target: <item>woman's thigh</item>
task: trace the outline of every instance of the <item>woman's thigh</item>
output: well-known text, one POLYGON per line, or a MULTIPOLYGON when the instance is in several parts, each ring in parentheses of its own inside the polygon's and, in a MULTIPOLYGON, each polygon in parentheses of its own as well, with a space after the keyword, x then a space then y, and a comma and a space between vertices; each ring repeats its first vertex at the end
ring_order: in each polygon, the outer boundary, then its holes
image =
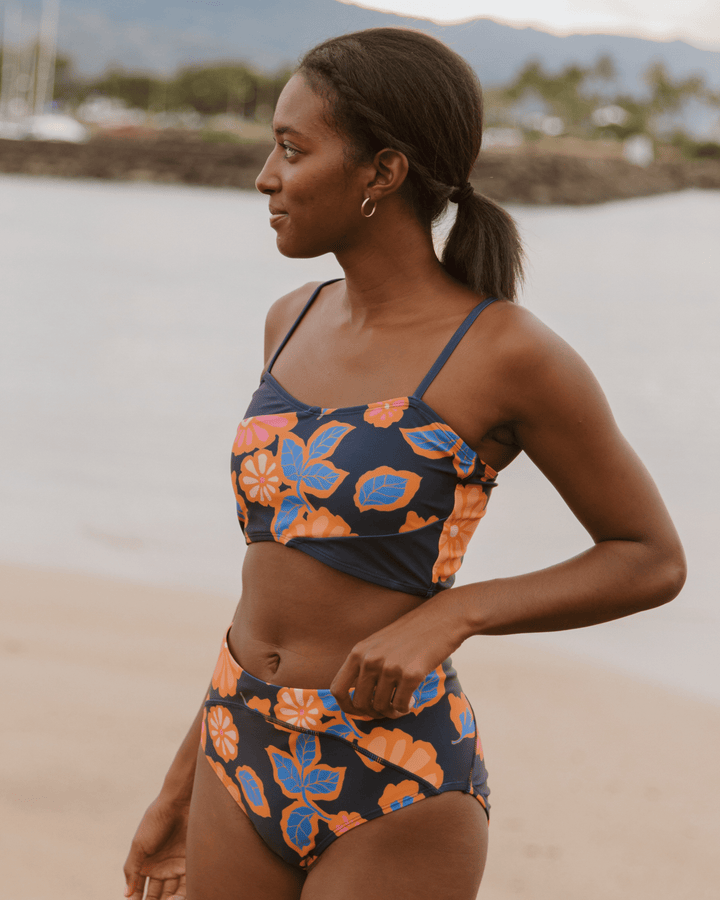
POLYGON ((201 749, 197 761, 187 838, 187 900, 299 900, 306 874, 289 865, 267 847, 243 812, 212 769, 201 749))
POLYGON ((389 900, 411 897, 415 900, 475 900, 485 865, 488 832, 486 814, 475 798, 460 792, 448 792, 424 800, 356 827, 333 842, 322 854, 309 873, 302 894, 302 900, 389 900))

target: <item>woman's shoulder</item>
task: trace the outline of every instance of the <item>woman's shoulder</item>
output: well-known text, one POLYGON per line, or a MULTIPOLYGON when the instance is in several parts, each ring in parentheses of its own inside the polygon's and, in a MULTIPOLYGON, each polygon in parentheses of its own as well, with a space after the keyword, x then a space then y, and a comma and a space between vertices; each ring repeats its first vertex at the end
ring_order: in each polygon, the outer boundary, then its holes
POLYGON ((273 303, 268 311, 265 324, 265 352, 266 362, 268 361, 298 317, 309 299, 323 282, 309 282, 297 288, 282 296, 273 303))

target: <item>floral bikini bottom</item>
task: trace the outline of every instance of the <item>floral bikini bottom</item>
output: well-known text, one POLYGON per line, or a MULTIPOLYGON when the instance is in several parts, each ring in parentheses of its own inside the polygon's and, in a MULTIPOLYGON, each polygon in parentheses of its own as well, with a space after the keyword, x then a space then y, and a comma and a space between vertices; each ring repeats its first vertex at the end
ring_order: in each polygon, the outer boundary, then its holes
POLYGON ((398 719, 372 719, 345 715, 329 691, 281 687, 261 681, 243 670, 231 655, 225 638, 205 705, 201 740, 204 753, 223 784, 251 820, 258 833, 273 851, 292 865, 308 869, 328 845, 345 832, 372 819, 449 790, 473 794, 487 812, 487 776, 473 712, 449 659, 428 675, 414 692, 411 712, 398 719))

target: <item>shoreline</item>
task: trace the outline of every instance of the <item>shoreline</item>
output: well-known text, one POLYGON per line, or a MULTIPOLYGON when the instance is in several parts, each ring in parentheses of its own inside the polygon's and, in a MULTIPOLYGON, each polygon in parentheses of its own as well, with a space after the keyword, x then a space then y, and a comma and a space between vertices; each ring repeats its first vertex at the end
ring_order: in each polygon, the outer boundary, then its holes
MULTIPOLYGON (((599 148, 596 153, 559 144, 557 149, 529 145, 513 151, 483 151, 470 179, 475 188, 498 202, 531 205, 582 205, 668 193, 693 188, 720 190, 720 159, 685 160, 662 157, 645 168, 626 162, 615 148, 599 148)), ((272 145, 266 142, 209 142, 192 135, 177 134, 132 139, 98 135, 85 144, 0 140, 0 173, 73 178, 86 178, 211 186, 255 191, 254 182, 272 145)))
MULTIPOLYGON (((87 900, 122 886, 121 865, 140 815, 158 788, 165 769, 200 701, 235 601, 228 596, 136 584, 95 576, 0 564, 3 626, 0 662, 12 689, 5 701, 5 718, 14 723, 10 739, 3 745, 0 793, 5 832, 7 894, 15 900, 32 900, 51 893, 87 900)), ((596 665, 504 638, 476 638, 458 650, 453 659, 481 724, 493 794, 491 854, 480 898, 546 900, 563 897, 603 900, 612 895, 642 900, 674 900, 682 896, 710 900, 717 894, 716 851, 720 820, 715 797, 720 785, 715 753, 720 741, 720 708, 596 665)))

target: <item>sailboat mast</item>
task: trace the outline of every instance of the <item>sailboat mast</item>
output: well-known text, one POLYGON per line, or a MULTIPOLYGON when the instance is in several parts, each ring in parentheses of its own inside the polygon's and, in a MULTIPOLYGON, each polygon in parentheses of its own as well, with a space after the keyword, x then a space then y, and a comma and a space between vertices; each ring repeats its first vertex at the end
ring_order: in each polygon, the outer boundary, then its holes
POLYGON ((34 110, 35 116, 43 113, 47 106, 51 106, 54 93, 55 67, 57 48, 57 36, 59 13, 59 0, 44 0, 38 45, 37 73, 34 110))
POLYGON ((17 3, 8 0, 5 7, 3 34, 3 56, 0 89, 0 120, 8 120, 14 117, 16 113, 15 107, 18 94, 19 58, 19 47, 12 41, 18 41, 21 25, 21 12, 17 3))

